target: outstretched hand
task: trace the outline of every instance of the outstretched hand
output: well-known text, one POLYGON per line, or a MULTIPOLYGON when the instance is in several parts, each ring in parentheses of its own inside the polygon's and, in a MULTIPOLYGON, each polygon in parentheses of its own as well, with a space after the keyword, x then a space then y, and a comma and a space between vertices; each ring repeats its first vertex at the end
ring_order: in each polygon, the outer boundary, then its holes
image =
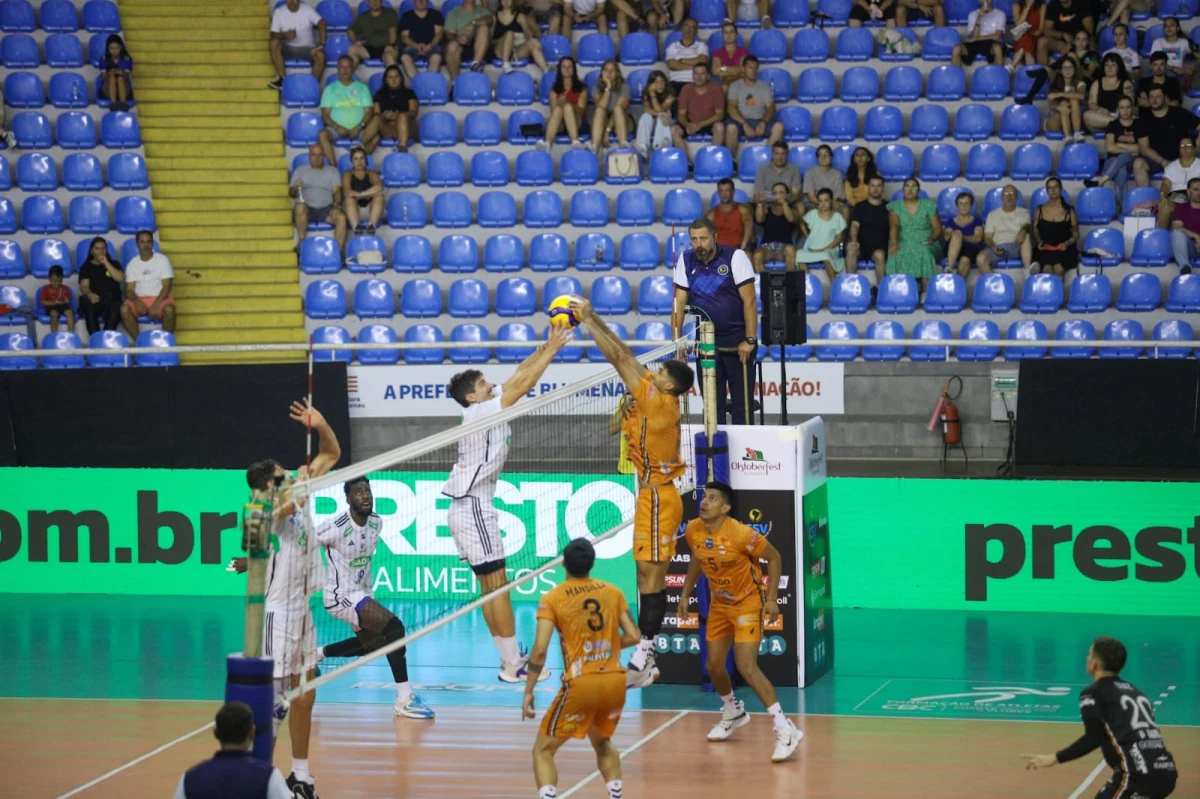
POLYGON ((323 415, 305 399, 302 401, 296 401, 291 404, 289 415, 291 419, 305 425, 312 430, 325 423, 323 415))
POLYGON ((585 321, 594 315, 594 310, 591 304, 586 298, 580 296, 570 295, 570 308, 578 320, 585 321))
POLYGON ((547 338, 548 345, 551 350, 556 352, 562 349, 574 339, 574 331, 568 328, 552 327, 547 338))

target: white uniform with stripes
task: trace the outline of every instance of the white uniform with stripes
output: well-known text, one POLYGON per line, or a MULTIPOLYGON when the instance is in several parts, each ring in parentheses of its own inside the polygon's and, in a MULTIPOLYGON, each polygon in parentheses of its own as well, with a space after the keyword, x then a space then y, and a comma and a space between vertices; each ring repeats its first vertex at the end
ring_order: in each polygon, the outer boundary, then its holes
POLYGON ((310 603, 323 578, 323 566, 317 543, 311 539, 312 527, 307 508, 300 508, 282 521, 277 535, 272 537, 267 569, 265 610, 264 655, 274 660, 274 677, 279 680, 286 676, 300 676, 316 666, 318 661, 314 623, 310 603))
MULTIPOLYGON (((452 498, 448 515, 449 528, 461 558, 473 567, 503 559, 504 551, 494 500, 498 482, 509 450, 511 429, 507 422, 459 439, 458 460, 441 493, 452 498)), ((499 413, 501 409, 502 387, 497 385, 492 399, 469 406, 462 411, 462 424, 499 413)))
POLYGON ((324 589, 324 601, 326 609, 331 615, 350 624, 355 630, 359 629, 358 608, 362 601, 372 597, 373 589, 372 559, 382 527, 381 516, 372 512, 362 527, 355 523, 350 513, 346 512, 322 524, 316 532, 317 541, 325 548, 329 563, 324 589))

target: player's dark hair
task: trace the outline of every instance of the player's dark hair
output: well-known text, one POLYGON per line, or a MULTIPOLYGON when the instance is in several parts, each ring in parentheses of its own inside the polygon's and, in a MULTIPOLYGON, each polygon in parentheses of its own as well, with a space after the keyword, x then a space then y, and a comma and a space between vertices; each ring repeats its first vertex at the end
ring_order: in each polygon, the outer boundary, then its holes
POLYGON ((223 745, 235 745, 245 743, 250 737, 254 730, 253 712, 247 704, 239 701, 232 701, 224 704, 217 712, 215 718, 214 734, 217 740, 223 745))
POLYGON ((677 396, 682 396, 690 391, 694 383, 695 377, 691 368, 684 362, 672 359, 664 362, 661 366, 666 372, 674 387, 673 394, 677 396))
POLYGON ((344 485, 344 492, 347 497, 349 496, 353 488, 357 484, 366 484, 369 489, 370 484, 368 478, 365 476, 359 476, 345 482, 344 485))
POLYGON ((482 375, 482 371, 471 369, 457 373, 451 378, 447 389, 452 398, 463 407, 470 407, 466 396, 474 392, 476 383, 482 375))
POLYGON ((577 538, 570 541, 563 551, 564 568, 570 576, 580 578, 588 576, 594 565, 595 559, 595 550, 590 540, 583 538, 577 538))
POLYGON ((1117 639, 1106 636, 1100 636, 1093 641, 1092 648, 1094 655, 1101 664, 1104 670, 1118 674, 1123 668, 1127 659, 1126 647, 1117 639))
POLYGON ((722 496, 725 503, 730 506, 730 513, 732 513, 735 505, 735 496, 734 491, 731 486, 726 483, 717 481, 710 481, 704 485, 706 490, 710 489, 719 492, 722 496))
POLYGON ((276 471, 279 466, 278 462, 272 459, 265 459, 254 463, 247 469, 246 476, 248 485, 252 490, 266 491, 274 478, 276 471))

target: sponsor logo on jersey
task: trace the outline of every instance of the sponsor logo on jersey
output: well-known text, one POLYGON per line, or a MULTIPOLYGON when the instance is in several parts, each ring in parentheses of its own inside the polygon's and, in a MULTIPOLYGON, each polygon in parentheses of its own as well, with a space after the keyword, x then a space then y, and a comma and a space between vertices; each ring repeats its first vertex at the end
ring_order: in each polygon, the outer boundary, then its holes
POLYGON ((364 555, 351 560, 349 564, 351 568, 356 569, 365 567, 371 563, 371 555, 364 555))

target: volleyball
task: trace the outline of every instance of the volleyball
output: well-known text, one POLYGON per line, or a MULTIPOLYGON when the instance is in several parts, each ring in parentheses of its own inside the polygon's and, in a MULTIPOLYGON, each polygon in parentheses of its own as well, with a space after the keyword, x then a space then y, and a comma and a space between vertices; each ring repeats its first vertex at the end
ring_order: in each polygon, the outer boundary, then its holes
POLYGON ((570 295, 560 295, 549 304, 549 320, 551 325, 560 328, 574 328, 579 324, 579 320, 575 316, 570 307, 571 298, 570 295))

